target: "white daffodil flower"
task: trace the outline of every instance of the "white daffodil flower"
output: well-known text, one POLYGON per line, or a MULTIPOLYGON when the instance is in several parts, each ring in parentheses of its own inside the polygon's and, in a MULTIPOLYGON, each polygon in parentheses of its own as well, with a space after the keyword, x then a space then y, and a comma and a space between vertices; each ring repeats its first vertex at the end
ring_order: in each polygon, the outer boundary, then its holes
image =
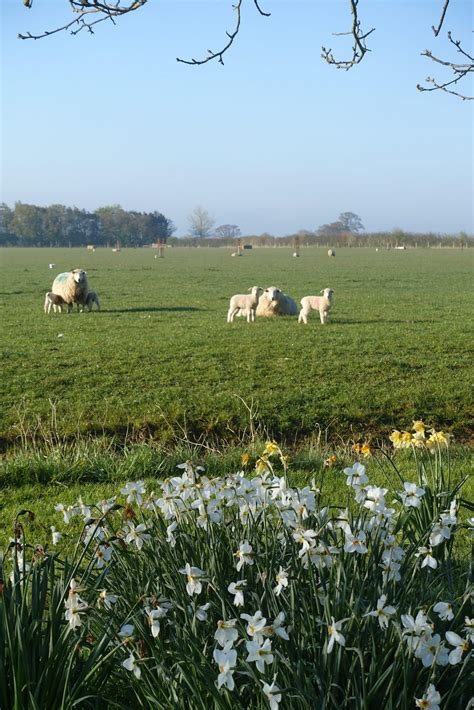
POLYGON ((247 580, 240 580, 236 582, 232 582, 227 588, 229 592, 234 595, 234 606, 244 606, 244 589, 247 585, 247 580))
POLYGON ((386 630, 388 627, 390 616, 393 616, 396 612, 396 608, 390 605, 386 605, 387 597, 386 595, 382 595, 377 602, 377 609, 373 611, 367 613, 362 616, 374 616, 377 618, 379 625, 382 630, 386 630))
POLYGON ((214 638, 223 648, 229 645, 234 643, 238 638, 238 632, 236 628, 237 619, 233 618, 226 621, 219 620, 217 625, 217 629, 214 635, 214 638))
POLYGON ((427 690, 421 699, 415 699, 416 703, 416 707, 421 708, 425 710, 440 710, 441 697, 439 693, 433 684, 430 684, 427 690))
POLYGON ((138 550, 142 549, 144 542, 147 542, 152 537, 146 532, 147 528, 144 523, 140 523, 140 524, 136 526, 131 522, 127 523, 125 541, 128 544, 134 542, 138 550))
POLYGON ((368 482, 368 478, 366 474, 366 467, 356 461, 351 468, 344 468, 344 472, 347 477, 346 480, 346 485, 354 488, 359 487, 363 485, 368 482))
POLYGON ((289 640, 289 636, 286 630, 283 625, 285 620, 285 612, 281 611, 276 617, 272 624, 264 626, 263 631, 263 635, 267 637, 277 636, 285 640, 289 640))
POLYGON ((351 533, 346 536, 346 541, 344 545, 344 551, 351 553, 356 552, 359 554, 363 554, 367 553, 368 549, 365 543, 366 539, 366 535, 363 530, 359 530, 357 533, 353 534, 351 533))
POLYGON ((470 643, 468 639, 464 639, 454 632, 448 631, 445 635, 448 643, 455 648, 449 653, 449 662, 451 665, 455 665, 461 662, 463 653, 469 650, 470 643))
POLYGON ((144 482, 140 480, 136 482, 128 482, 125 487, 121 489, 121 493, 127 496, 127 503, 131 504, 135 502, 140 506, 143 500, 142 496, 145 494, 145 489, 144 482))
POLYGON ((133 673, 138 680, 141 676, 141 670, 137 664, 135 657, 132 652, 129 657, 124 661, 122 662, 122 666, 127 670, 133 673))
POLYGON ((238 560, 236 567, 237 571, 240 571, 245 564, 253 565, 254 561, 253 558, 253 551, 252 547, 248 542, 248 540, 244 540, 239 546, 239 548, 236 553, 233 553, 238 560))
POLYGON ((447 602, 439 602, 433 607, 433 611, 438 614, 439 618, 444 621, 448 621, 453 619, 454 617, 453 609, 451 604, 447 602))
POLYGON ((448 664, 448 658, 449 654, 447 649, 441 643, 441 638, 439 634, 432 635, 427 635, 422 637, 415 651, 415 656, 421 660, 424 667, 431 667, 435 661, 439 665, 444 666, 448 664))
POLYGON ((112 605, 116 603, 118 598, 116 595, 107 593, 106 589, 102 589, 99 593, 98 602, 97 602, 99 606, 103 606, 106 610, 110 610, 112 607, 112 605))
POLYGON ((263 691, 269 703, 270 710, 277 710, 282 696, 280 692, 280 688, 275 683, 275 677, 271 685, 263 681, 259 681, 263 684, 263 691))
POLYGON ((188 563, 186 563, 185 567, 179 570, 181 574, 186 575, 187 580, 186 589, 187 593, 191 596, 200 594, 202 590, 202 579, 206 576, 206 572, 196 567, 192 566, 188 563))
POLYGON ((438 565, 437 560, 433 556, 431 547, 427 547, 421 546, 423 547, 419 547, 417 553, 415 553, 415 557, 422 558, 421 568, 428 567, 432 569, 436 569, 438 565))
POLYGON ((331 617, 331 624, 328 625, 328 630, 329 640, 327 648, 327 653, 330 654, 331 653, 336 642, 341 645, 345 647, 345 638, 340 632, 342 625, 342 621, 335 622, 334 617, 331 617))
POLYGON ((233 676, 233 670, 235 667, 237 660, 237 652, 229 645, 228 645, 222 649, 215 649, 213 653, 213 657, 219 668, 219 673, 217 681, 217 686, 219 690, 223 685, 230 690, 233 690, 235 686, 233 676))
POLYGON ((417 486, 415 483, 404 482, 404 491, 399 493, 399 495, 402 500, 403 504, 407 507, 414 507, 419 508, 421 505, 421 499, 424 494, 425 496, 425 489, 417 486))
POLYGON ((257 668, 261 673, 265 673, 265 664, 272 664, 274 660, 272 652, 270 639, 266 639, 262 646, 258 640, 246 641, 246 647, 248 654, 246 660, 248 662, 255 662, 257 668))
POLYGON ((286 571, 280 566, 278 572, 275 577, 277 584, 273 589, 276 596, 280 595, 283 589, 288 587, 288 575, 286 571))
POLYGON ((96 559, 96 567, 100 569, 104 567, 105 563, 110 561, 113 553, 113 548, 108 545, 98 545, 95 550, 94 555, 96 559))
POLYGON ((261 614, 263 613, 259 610, 253 615, 245 614, 241 614, 240 618, 247 621, 247 625, 246 630, 248 635, 256 639, 262 637, 263 633, 263 629, 266 624, 266 618, 261 614))
POLYGON ((208 613, 207 613, 211 603, 207 603, 203 605, 198 607, 195 614, 196 618, 200 621, 206 621, 208 618, 208 613))

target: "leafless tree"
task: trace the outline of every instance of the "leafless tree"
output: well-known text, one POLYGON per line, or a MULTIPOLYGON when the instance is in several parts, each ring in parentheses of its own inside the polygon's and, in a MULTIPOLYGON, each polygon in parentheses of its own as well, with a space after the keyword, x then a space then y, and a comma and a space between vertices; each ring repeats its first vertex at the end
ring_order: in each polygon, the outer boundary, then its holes
MULTIPOLYGON (((149 0, 61 0, 73 12, 73 17, 61 26, 35 35, 29 32, 18 35, 22 39, 39 39, 67 29, 74 35, 83 30, 92 32, 96 24, 108 20, 115 23, 116 19, 145 6, 149 0)), ((460 40, 453 39, 451 30, 447 34, 449 42, 462 57, 461 63, 436 56, 429 50, 422 51, 422 55, 448 71, 449 77, 443 82, 429 76, 426 80, 427 86, 417 85, 418 90, 423 92, 442 91, 466 100, 474 99, 458 89, 460 82, 474 74, 474 58, 462 45, 460 40)), ((363 31, 359 17, 359 0, 348 0, 352 27, 346 31, 333 33, 337 36, 347 36, 352 39, 351 55, 345 59, 337 59, 331 49, 322 48, 322 57, 327 63, 340 69, 349 70, 361 62, 370 50, 366 41, 376 28, 363 31)), ((268 18, 270 14, 261 8, 258 0, 234 0, 233 8, 236 16, 233 30, 226 32, 225 44, 218 50, 208 50, 206 55, 199 59, 187 59, 177 58, 178 62, 193 65, 201 65, 214 60, 223 64, 223 55, 230 49, 241 29, 241 12, 244 2, 252 4, 259 14, 268 18)), ((444 0, 437 25, 432 27, 435 38, 439 36, 447 15, 450 3, 457 0, 444 0)), ((34 3, 41 0, 17 0, 30 9, 34 3)))
POLYGON ((197 206, 189 216, 188 219, 190 226, 190 232, 193 237, 198 238, 202 238, 209 237, 215 222, 214 218, 204 209, 200 206, 197 206))

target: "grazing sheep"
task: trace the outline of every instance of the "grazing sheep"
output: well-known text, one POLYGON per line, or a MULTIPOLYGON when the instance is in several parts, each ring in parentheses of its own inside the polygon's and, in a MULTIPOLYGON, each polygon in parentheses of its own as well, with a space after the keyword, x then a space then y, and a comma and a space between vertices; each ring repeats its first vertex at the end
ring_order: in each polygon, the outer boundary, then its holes
POLYGON ((246 315, 248 323, 255 320, 255 312, 259 301, 260 293, 264 290, 260 287, 255 286, 250 288, 249 287, 250 295, 244 294, 237 294, 231 297, 227 318, 227 322, 229 323, 233 322, 234 317, 236 314, 241 315, 246 315))
POLYGON ((96 304, 98 312, 99 310, 100 312, 100 304, 99 300, 98 295, 95 291, 89 291, 85 302, 85 306, 87 306, 89 312, 92 311, 92 307, 94 303, 96 304))
POLYGON ((301 299, 301 305, 302 307, 299 315, 298 322, 307 323, 307 317, 311 310, 317 310, 320 315, 321 324, 327 323, 328 313, 332 306, 332 294, 334 293, 333 289, 326 288, 320 292, 322 296, 306 296, 301 299))
POLYGON ((299 253, 295 251, 295 252, 292 253, 292 257, 299 257, 300 255, 299 253))
POLYGON ((273 287, 269 287, 264 290, 262 296, 260 297, 256 312, 256 316, 296 315, 298 312, 297 303, 290 297, 284 293, 279 288, 273 287))
POLYGON ((49 263, 49 269, 51 269, 55 267, 55 264, 53 263, 49 263))
POLYGON ((52 292, 47 292, 45 297, 44 306, 44 313, 50 313, 52 307, 55 314, 59 309, 59 312, 62 312, 62 307, 65 303, 62 297, 52 292))
POLYGON ((74 303, 84 305, 86 300, 89 289, 86 271, 79 269, 75 269, 68 272, 61 273, 54 279, 52 287, 52 292, 60 296, 68 306, 68 313, 71 312, 74 303))
POLYGON ((335 251, 333 249, 329 249, 328 252, 328 256, 331 257, 335 257, 335 251))

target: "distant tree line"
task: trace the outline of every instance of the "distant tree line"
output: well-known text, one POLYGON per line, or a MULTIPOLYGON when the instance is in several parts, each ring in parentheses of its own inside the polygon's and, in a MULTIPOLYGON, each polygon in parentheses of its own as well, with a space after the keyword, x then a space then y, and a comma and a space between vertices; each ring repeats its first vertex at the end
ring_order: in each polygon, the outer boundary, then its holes
MULTIPOLYGON (((243 236, 240 240, 242 246, 249 245, 256 247, 288 247, 293 248, 297 245, 302 246, 316 246, 332 248, 349 247, 362 247, 393 248, 402 246, 423 248, 441 246, 474 247, 474 236, 463 232, 455 234, 423 233, 416 233, 395 229, 391 231, 357 234, 350 232, 340 232, 336 233, 319 229, 314 231, 308 230, 302 230, 286 236, 278 237, 268 233, 243 236)), ((237 238, 222 238, 211 237, 198 240, 200 247, 236 247, 237 238)), ((196 239, 189 237, 178 239, 173 237, 169 242, 175 246, 196 246, 196 239)))
POLYGON ((166 242, 176 229, 172 221, 159 212, 146 212, 126 211, 119 205, 101 207, 93 212, 57 204, 44 207, 17 202, 13 209, 4 204, 0 205, 0 245, 9 245, 38 247, 49 246, 75 247, 89 244, 97 246, 119 245, 126 247, 139 246, 159 242, 166 242))

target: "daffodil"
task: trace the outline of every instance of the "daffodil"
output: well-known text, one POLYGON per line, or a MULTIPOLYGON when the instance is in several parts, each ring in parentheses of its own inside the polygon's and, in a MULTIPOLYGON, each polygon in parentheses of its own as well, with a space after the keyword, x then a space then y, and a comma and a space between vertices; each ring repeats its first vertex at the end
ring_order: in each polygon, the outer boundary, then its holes
POLYGON ((263 630, 266 624, 266 618, 262 616, 262 612, 259 610, 253 615, 245 614, 241 614, 240 618, 244 619, 247 623, 246 631, 249 636, 257 638, 263 636, 263 630))
POLYGON ((236 628, 237 619, 233 618, 235 619, 223 620, 218 621, 217 629, 214 635, 214 639, 224 648, 229 644, 233 644, 238 638, 238 632, 236 628))
POLYGON ((252 547, 249 543, 248 540, 244 540, 239 546, 239 548, 234 554, 238 561, 236 565, 237 571, 240 571, 245 564, 252 565, 254 564, 253 555, 253 551, 252 547))
POLYGON ((110 610, 112 607, 112 605, 116 603, 118 598, 117 596, 113 594, 107 593, 106 589, 102 589, 99 593, 98 602, 97 602, 99 606, 103 606, 106 610, 110 610))
POLYGON ((142 523, 136 526, 132 522, 128 522, 126 530, 125 543, 135 543, 138 550, 142 549, 144 542, 147 542, 152 537, 147 533, 147 529, 146 524, 142 523))
POLYGON ((180 573, 186 575, 187 581, 186 587, 187 593, 191 596, 200 594, 202 590, 202 579, 206 577, 206 573, 202 570, 196 567, 192 566, 188 563, 186 563, 185 567, 179 570, 180 573))
POLYGON ((274 660, 274 657, 272 653, 271 643, 270 639, 266 639, 264 643, 260 645, 259 640, 246 641, 246 647, 248 654, 246 660, 248 662, 255 662, 257 668, 261 673, 265 673, 265 665, 272 664, 274 660))
POLYGON ((340 645, 345 646, 345 637, 339 632, 342 627, 342 621, 335 622, 334 617, 331 617, 331 624, 328 625, 328 632, 329 640, 327 648, 327 653, 330 654, 331 653, 336 642, 340 645))
POLYGON ((346 540, 344 546, 344 550, 349 553, 356 552, 359 554, 364 554, 368 552, 368 549, 365 543, 366 539, 366 533, 362 530, 360 530, 354 535, 350 533, 346 536, 346 540))
POLYGON ((280 688, 276 685, 274 677, 272 684, 269 684, 261 680, 263 687, 263 691, 269 703, 270 710, 278 710, 278 706, 281 701, 282 696, 280 692, 280 688))
POLYGON ((455 665, 461 662, 463 653, 468 652, 470 645, 469 639, 464 639, 454 632, 449 631, 445 635, 448 643, 455 648, 449 653, 449 662, 451 665, 455 665))
POLYGON ((441 697, 439 693, 433 684, 430 684, 427 690, 421 699, 415 699, 416 703, 416 707, 421 708, 424 710, 440 710, 441 697))
POLYGON ((134 654, 130 652, 130 656, 126 660, 122 662, 122 666, 128 671, 133 673, 138 680, 141 676, 141 670, 137 664, 134 654))
POLYGON ((364 616, 373 616, 377 618, 379 625, 382 630, 386 630, 388 626, 391 615, 392 617, 396 612, 396 608, 390 605, 386 605, 387 597, 386 595, 382 595, 377 602, 377 606, 376 610, 364 614, 364 616))
POLYGON ((455 617, 454 616, 452 605, 448 602, 439 602, 433 606, 433 610, 439 617, 442 621, 451 620, 455 617))
POLYGON ((240 580, 236 582, 232 582, 227 588, 229 592, 234 595, 234 606, 244 606, 244 589, 247 585, 247 580, 240 580))
POLYGON ((404 482, 404 491, 399 493, 401 499, 403 503, 406 507, 414 507, 419 508, 421 505, 421 499, 424 494, 425 496, 425 489, 417 486, 415 483, 404 482))
POLYGON ((275 577, 277 584, 273 589, 276 596, 280 595, 283 589, 288 587, 288 575, 286 571, 280 566, 278 572, 275 577))
POLYGON ((217 681, 218 690, 223 686, 232 691, 234 689, 235 685, 233 677, 233 670, 235 667, 237 660, 237 652, 229 646, 227 646, 221 650, 222 649, 215 649, 213 653, 213 657, 219 668, 219 673, 217 681))

